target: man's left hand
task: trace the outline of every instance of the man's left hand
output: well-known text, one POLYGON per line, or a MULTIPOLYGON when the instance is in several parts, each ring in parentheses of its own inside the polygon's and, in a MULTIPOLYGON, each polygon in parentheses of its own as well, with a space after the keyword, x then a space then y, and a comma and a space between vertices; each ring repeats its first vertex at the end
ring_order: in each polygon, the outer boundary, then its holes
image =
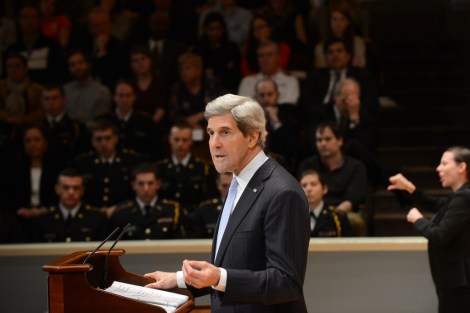
POLYGON ((182 270, 184 275, 185 283, 196 288, 201 288, 218 285, 220 278, 220 269, 217 267, 207 262, 203 261, 199 261, 183 260, 182 270))

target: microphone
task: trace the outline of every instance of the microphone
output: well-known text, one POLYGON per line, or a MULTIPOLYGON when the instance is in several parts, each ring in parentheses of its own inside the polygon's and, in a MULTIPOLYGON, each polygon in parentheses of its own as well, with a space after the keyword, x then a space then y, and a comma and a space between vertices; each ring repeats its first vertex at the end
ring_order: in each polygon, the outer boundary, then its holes
POLYGON ((90 258, 96 253, 98 249, 104 245, 112 236, 119 231, 120 227, 117 227, 114 231, 105 238, 85 259, 83 262, 83 264, 87 263, 90 258))
POLYGON ((110 253, 114 247, 122 237, 125 233, 127 229, 131 224, 129 222, 123 229, 119 235, 109 249, 107 254, 106 257, 103 269, 102 278, 100 285, 101 290, 102 289, 105 289, 104 286, 107 280, 108 268, 108 260, 110 253))

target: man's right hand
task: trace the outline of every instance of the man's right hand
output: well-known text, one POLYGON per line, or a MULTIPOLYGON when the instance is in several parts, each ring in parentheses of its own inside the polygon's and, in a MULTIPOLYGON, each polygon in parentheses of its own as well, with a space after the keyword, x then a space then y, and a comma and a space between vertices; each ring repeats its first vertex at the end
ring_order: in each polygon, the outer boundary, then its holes
POLYGON ((156 272, 148 273, 144 274, 144 277, 155 279, 156 282, 154 283, 147 284, 145 287, 157 289, 169 289, 176 288, 177 286, 177 282, 176 273, 174 272, 168 272, 154 271, 156 272))

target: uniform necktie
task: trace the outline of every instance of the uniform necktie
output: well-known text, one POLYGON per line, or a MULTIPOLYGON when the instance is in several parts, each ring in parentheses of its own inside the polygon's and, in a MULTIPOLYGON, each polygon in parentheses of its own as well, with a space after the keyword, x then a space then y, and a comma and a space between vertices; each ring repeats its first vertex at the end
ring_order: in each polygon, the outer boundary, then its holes
POLYGON ((66 221, 65 219, 66 225, 66 227, 70 227, 72 223, 73 219, 72 215, 70 212, 67 216, 66 221))
POLYGON ((233 206, 237 191, 238 183, 235 177, 232 180, 226 200, 224 204, 224 206, 221 217, 217 236, 216 249, 215 256, 217 256, 217 253, 227 225, 232 211, 233 206))
POLYGON ((150 214, 150 212, 152 208, 150 205, 145 205, 144 208, 145 212, 145 216, 148 217, 150 214))

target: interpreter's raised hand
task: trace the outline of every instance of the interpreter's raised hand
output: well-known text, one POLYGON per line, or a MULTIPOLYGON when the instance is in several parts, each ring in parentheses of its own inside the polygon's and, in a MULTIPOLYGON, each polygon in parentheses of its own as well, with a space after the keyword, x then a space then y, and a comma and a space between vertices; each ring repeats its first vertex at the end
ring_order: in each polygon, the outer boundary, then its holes
POLYGON ((404 190, 411 194, 416 190, 416 189, 415 185, 404 176, 400 173, 389 178, 390 184, 386 189, 390 191, 395 190, 404 190))
POLYGON ((411 223, 415 223, 418 219, 423 218, 423 216, 420 211, 416 208, 413 208, 408 212, 407 217, 407 221, 411 223))
POLYGON ((200 261, 184 260, 183 262, 182 269, 184 276, 185 283, 192 286, 196 288, 201 288, 218 285, 220 278, 220 269, 212 264, 205 261, 200 261))
POLYGON ((145 287, 157 289, 169 289, 176 288, 177 286, 177 282, 176 273, 174 272, 168 272, 154 271, 156 272, 148 273, 144 274, 144 277, 151 278, 155 280, 156 282, 145 285, 145 287))

